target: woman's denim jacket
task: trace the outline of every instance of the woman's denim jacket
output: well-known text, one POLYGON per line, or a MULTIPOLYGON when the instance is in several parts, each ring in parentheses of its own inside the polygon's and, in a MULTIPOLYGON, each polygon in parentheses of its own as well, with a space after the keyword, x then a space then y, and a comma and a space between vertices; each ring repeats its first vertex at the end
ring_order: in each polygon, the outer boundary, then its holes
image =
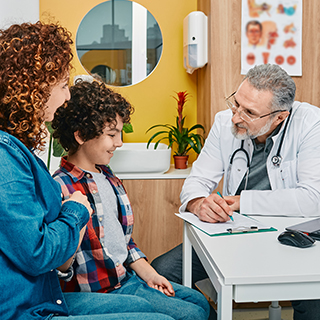
POLYGON ((79 239, 79 232, 89 219, 88 211, 83 204, 72 201, 68 201, 61 206, 61 189, 59 184, 53 180, 43 162, 25 147, 18 139, 0 130, 0 268, 2 275, 0 279, 0 319, 50 319, 53 314, 68 315, 67 307, 61 291, 57 274, 55 269, 71 257, 76 250, 79 239))

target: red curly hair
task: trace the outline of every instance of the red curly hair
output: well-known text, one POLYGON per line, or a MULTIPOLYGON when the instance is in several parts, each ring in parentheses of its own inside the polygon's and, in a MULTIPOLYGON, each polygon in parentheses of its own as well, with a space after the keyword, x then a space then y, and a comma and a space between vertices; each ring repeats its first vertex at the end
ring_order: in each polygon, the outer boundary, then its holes
POLYGON ((33 24, 29 23, 24 23, 20 25, 13 25, 5 30, 0 30, 0 129, 11 134, 17 138, 30 149, 42 149, 44 145, 44 138, 46 135, 46 129, 44 123, 44 113, 45 105, 49 98, 52 86, 65 78, 69 73, 73 56, 71 49, 72 42, 71 33, 61 26, 57 24, 43 24, 41 21, 33 24))

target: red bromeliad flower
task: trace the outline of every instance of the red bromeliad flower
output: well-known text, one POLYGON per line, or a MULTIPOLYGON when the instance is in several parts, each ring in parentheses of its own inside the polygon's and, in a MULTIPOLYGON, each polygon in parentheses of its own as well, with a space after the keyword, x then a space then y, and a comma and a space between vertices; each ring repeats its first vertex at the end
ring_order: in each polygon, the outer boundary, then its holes
POLYGON ((154 133, 148 141, 147 148, 153 140, 157 139, 154 145, 154 149, 156 149, 161 141, 166 140, 168 141, 168 148, 173 147, 173 145, 176 145, 175 155, 184 156, 192 149, 198 154, 200 153, 202 147, 204 142, 204 138, 202 134, 195 132, 195 131, 200 129, 204 132, 204 127, 200 124, 193 125, 191 128, 184 127, 185 118, 183 115, 183 109, 185 104, 188 99, 189 95, 186 90, 181 92, 176 92, 177 97, 172 97, 177 101, 178 105, 177 110, 178 114, 174 125, 170 124, 159 124, 151 126, 147 131, 148 132, 156 128, 162 128, 154 133))
POLYGON ((189 95, 186 91, 181 92, 176 92, 178 96, 178 98, 174 97, 174 98, 178 103, 178 108, 177 108, 179 120, 178 119, 179 127, 179 131, 182 132, 182 128, 183 110, 184 104, 186 103, 188 95, 189 95))

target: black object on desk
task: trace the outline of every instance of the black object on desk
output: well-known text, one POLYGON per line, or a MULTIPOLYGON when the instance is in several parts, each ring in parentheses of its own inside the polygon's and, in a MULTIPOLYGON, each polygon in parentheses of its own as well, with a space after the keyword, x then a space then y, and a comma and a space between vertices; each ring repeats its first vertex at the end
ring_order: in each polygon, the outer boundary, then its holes
POLYGON ((279 242, 285 245, 287 245, 302 248, 306 248, 311 246, 314 244, 315 240, 306 234, 302 232, 294 230, 289 230, 282 232, 278 237, 279 242))
POLYGON ((288 227, 285 229, 290 231, 293 230, 300 231, 308 235, 314 239, 315 240, 319 240, 320 242, 320 218, 316 218, 316 219, 311 220, 298 224, 288 227))
POLYGON ((309 233, 309 236, 315 240, 316 240, 320 241, 320 230, 319 230, 309 233))

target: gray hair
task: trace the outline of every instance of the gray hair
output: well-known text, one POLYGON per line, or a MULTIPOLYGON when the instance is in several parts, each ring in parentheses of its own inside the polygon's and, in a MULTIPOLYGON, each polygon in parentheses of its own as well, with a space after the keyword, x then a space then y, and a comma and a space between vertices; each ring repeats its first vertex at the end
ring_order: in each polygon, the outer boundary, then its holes
POLYGON ((292 107, 295 98, 296 86, 293 80, 287 73, 287 72, 277 65, 273 64, 265 64, 261 65, 258 65, 250 69, 244 78, 243 81, 247 79, 248 81, 255 89, 265 91, 270 91, 273 95, 270 108, 272 111, 279 110, 286 110, 290 111, 292 107))

